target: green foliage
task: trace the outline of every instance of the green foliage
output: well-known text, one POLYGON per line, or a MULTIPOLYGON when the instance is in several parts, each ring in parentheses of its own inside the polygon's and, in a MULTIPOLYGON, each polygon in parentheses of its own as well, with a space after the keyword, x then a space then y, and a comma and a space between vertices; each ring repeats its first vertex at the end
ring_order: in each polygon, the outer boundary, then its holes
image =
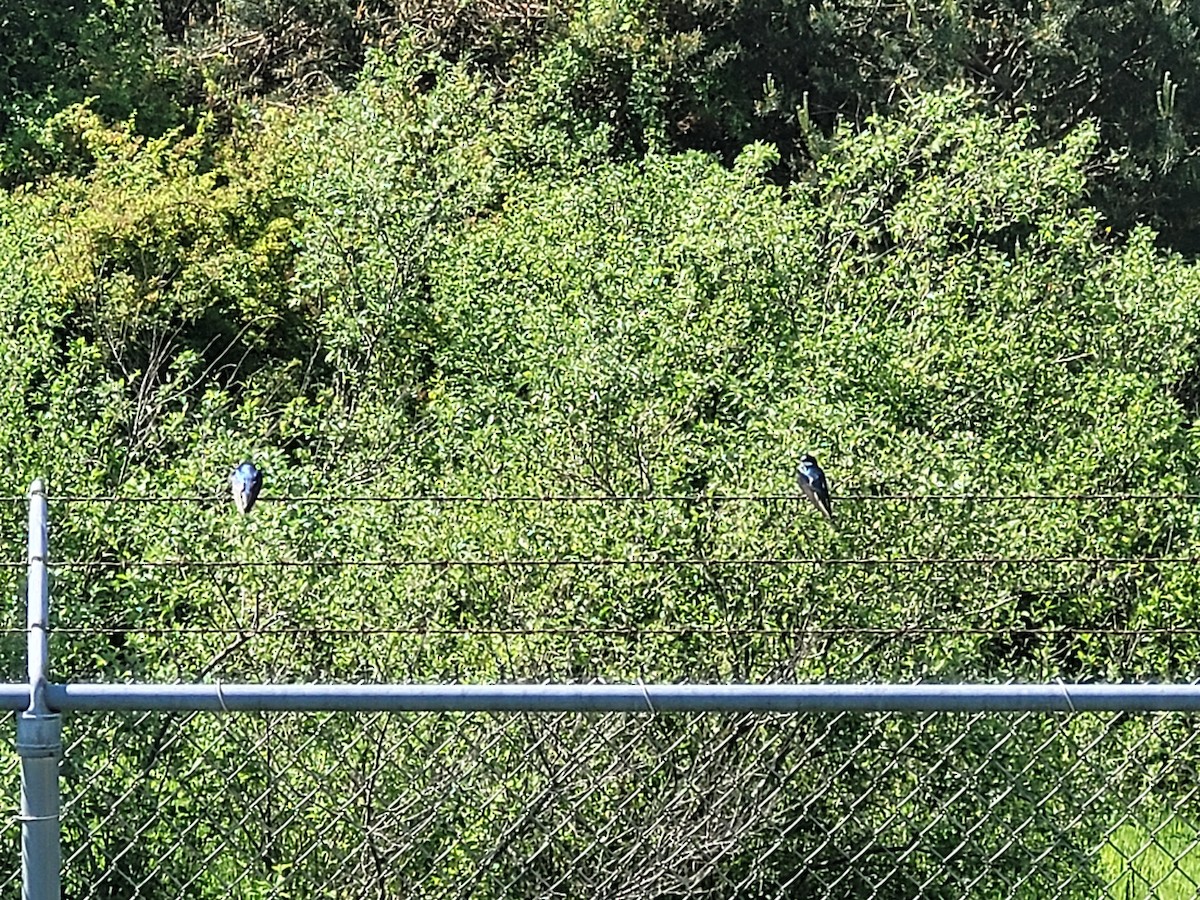
POLYGON ((404 57, 402 65, 385 69, 354 95, 332 105, 309 125, 298 128, 293 138, 302 151, 299 164, 304 173, 301 241, 304 251, 298 259, 297 278, 318 301, 317 319, 327 352, 336 369, 338 390, 394 401, 397 393, 413 393, 418 381, 428 377, 432 323, 427 272, 433 257, 465 219, 485 212, 501 188, 492 102, 487 88, 462 70, 414 52, 404 57), (428 91, 421 86, 427 76, 435 83, 428 91))
POLYGON ((68 4, 0 4, 0 25, 4 27, 6 52, 0 49, 0 184, 9 186, 30 181, 44 174, 63 170, 61 154, 71 157, 71 149, 58 142, 47 123, 66 108, 85 101, 107 122, 128 120, 139 134, 157 136, 188 121, 194 98, 189 76, 163 54, 154 5, 141 0, 85 0, 68 4))
POLYGON ((602 135, 607 154, 620 159, 639 159, 648 149, 664 147, 664 77, 666 73, 662 59, 651 50, 652 21, 643 2, 583 3, 559 39, 547 45, 545 52, 536 57, 521 81, 518 101, 531 126, 555 125, 573 143, 586 146, 602 135))
POLYGON ((1194 895, 1196 882, 1200 881, 1200 862, 1196 849, 1197 831, 1180 817, 1163 815, 1153 826, 1129 822, 1118 827, 1105 845, 1102 859, 1105 881, 1111 885, 1109 895, 1116 900, 1132 900, 1139 898, 1183 898, 1194 895))
POLYGON ((758 140, 774 142, 782 151, 781 171, 800 174, 821 151, 809 145, 842 122, 861 124, 875 112, 895 113, 909 96, 969 84, 1000 114, 1033 116, 1046 140, 1054 140, 1091 120, 1099 125, 1097 202, 1122 229, 1148 221, 1190 248, 1193 242, 1200 112, 1187 88, 1198 76, 1195 13, 1177 3, 1155 4, 1134 0, 1104 5, 999 3, 982 7, 960 4, 804 3, 788 0, 745 3, 738 0, 599 0, 577 5, 562 35, 546 44, 531 82, 541 96, 575 122, 605 122, 620 153, 634 156, 663 145, 714 151, 730 162, 745 143, 758 140))
POLYGON ((714 151, 730 163, 746 143, 766 140, 781 149, 776 178, 802 173, 820 152, 813 144, 844 121, 860 125, 875 112, 892 113, 911 95, 969 83, 1001 115, 1033 116, 1048 143, 1091 121, 1099 128, 1093 201, 1122 230, 1150 223, 1181 248, 1194 247, 1199 109, 1189 88, 1200 75, 1195 11, 1183 4, 1129 0, 1101 5, 1070 2, 967 4, 806 3, 790 0, 575 0, 550 4, 512 4, 489 0, 256 3, 209 3, 90 0, 61 8, 1 10, 11 50, 0 62, 0 178, 14 185, 60 169, 60 148, 44 133, 45 122, 67 106, 90 100, 106 123, 133 120, 137 133, 156 137, 220 109, 223 126, 269 97, 296 100, 353 84, 375 48, 403 51, 410 42, 481 75, 522 112, 514 147, 531 165, 597 159, 596 153, 626 160, 666 148, 714 151))
MULTIPOLYGON (((938 499, 856 502, 851 494, 1194 491, 1200 273, 1141 229, 1117 239, 1087 201, 1098 130, 1085 124, 1049 141, 1027 117, 997 117, 966 91, 916 95, 894 115, 831 131, 806 177, 778 187, 779 148, 750 143, 728 167, 701 153, 643 155, 600 117, 581 120, 494 90, 477 73, 406 47, 394 64, 377 59, 362 85, 307 112, 222 138, 210 124, 150 141, 82 106, 65 109, 51 126, 87 169, 5 195, 0 206, 0 359, 0 470, 14 487, 46 474, 55 493, 198 496, 196 503, 55 503, 54 557, 88 565, 56 570, 56 671, 74 679, 334 681, 1174 679, 1195 671, 1200 643, 1155 633, 1193 621, 1197 588, 1190 566, 1092 562, 1093 557, 1194 556, 1197 510, 1185 501, 1036 504, 938 499), (719 499, 721 495, 793 495, 796 461, 811 450, 834 479, 836 528, 794 500, 719 499), (267 470, 267 495, 249 518, 235 515, 221 492, 230 465, 250 454, 267 470), (438 501, 437 496, 580 494, 607 502, 438 501), (337 500, 355 492, 432 498, 392 506, 337 500), (244 563, 228 569, 185 564, 188 559, 244 563)), ((779 752, 778 804, 726 863, 744 873, 772 846, 765 884, 807 859, 818 869, 846 863, 827 837, 854 796, 872 796, 838 840, 867 847, 880 829, 958 789, 935 765, 949 740, 973 772, 991 758, 1022 777, 1020 792, 963 797, 963 816, 982 823, 967 851, 954 821, 920 829, 924 852, 905 859, 912 881, 1004 892, 1026 865, 1005 824, 1041 855, 1045 887, 1063 882, 1109 825, 1091 816, 1065 839, 1058 828, 1079 800, 1063 783, 1066 750, 1027 760, 1000 738, 1012 726, 1040 747, 1049 719, 977 725, 964 740, 951 720, 815 718, 779 752), (816 740, 846 774, 820 796, 804 755, 816 740)), ((196 896, 220 893, 230 864, 207 861, 241 826, 237 809, 206 810, 194 857, 171 856, 178 835, 109 823, 119 797, 195 818, 196 798, 159 770, 213 778, 234 767, 219 723, 107 720, 122 751, 80 750, 70 762, 75 783, 105 779, 72 809, 94 852, 71 876, 90 884, 112 859, 100 842, 138 848, 122 862, 135 885, 165 857, 196 896)), ((457 773, 460 805, 439 812, 413 864, 439 860, 447 880, 466 872, 490 839, 480 805, 529 746, 521 721, 500 727, 488 766, 457 773)), ((648 20, 595 11, 540 70, 546 87, 630 75, 648 20)), ((366 760, 383 733, 332 718, 271 733, 304 749, 312 769, 290 771, 295 797, 361 794, 362 784, 329 784, 334 760, 366 760)), ((285 882, 297 895, 322 896, 349 825, 320 854, 242 842, 257 890, 285 882)), ((371 786, 383 803, 433 775, 416 760, 431 745, 464 760, 479 734, 424 718, 402 727, 406 764, 371 786)), ((592 791, 572 810, 579 823, 634 820, 673 775, 647 754, 637 795, 592 791)), ((653 725, 683 760, 711 759, 705 731, 664 717, 653 725)), ((251 799, 280 779, 255 758, 237 766, 229 789, 251 799)), ((585 894, 577 867, 547 860, 544 883, 585 894)), ((896 858, 863 859, 846 894, 879 882, 896 858)), ((574 860, 589 838, 583 825, 556 833, 561 860, 574 860)), ((658 104, 651 91, 624 109, 645 137, 658 104)), ((1160 739, 1131 728, 1110 733, 1149 752, 1160 739)), ((536 771, 502 796, 554 787, 536 771)), ((1099 725, 1079 717, 1067 734, 1082 745, 1099 725)), ((250 832, 271 818, 254 805, 250 832)), ((679 841, 694 823, 667 823, 679 841)), ((398 866, 392 893, 409 893, 398 866)))
POLYGON ((95 162, 86 178, 57 178, 40 192, 20 191, 6 201, 3 237, 11 251, 5 255, 0 313, 10 325, 8 351, 16 359, 6 420, 19 436, 29 408, 46 411, 42 434, 17 438, 7 457, 14 473, 44 472, 60 490, 93 490, 101 484, 149 483, 136 473, 164 455, 170 457, 202 441, 202 435, 232 430, 239 406, 244 429, 264 405, 306 396, 304 366, 312 367, 311 337, 304 324, 304 302, 291 293, 290 280, 295 250, 291 200, 271 162, 269 138, 254 154, 216 145, 207 133, 147 141, 124 129, 107 128, 87 107, 74 107, 58 117, 60 131, 95 162))

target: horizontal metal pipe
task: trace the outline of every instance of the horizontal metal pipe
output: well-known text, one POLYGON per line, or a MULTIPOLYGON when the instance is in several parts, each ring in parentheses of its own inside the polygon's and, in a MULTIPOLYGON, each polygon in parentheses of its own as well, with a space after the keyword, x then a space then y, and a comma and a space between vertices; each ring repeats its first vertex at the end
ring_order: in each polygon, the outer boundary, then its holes
MULTIPOLYGON (((47 685, 46 701, 55 710, 362 711, 615 711, 638 712, 689 711, 962 711, 1200 711, 1200 684, 1053 684, 766 684, 589 684, 585 685, 541 684, 465 685, 398 684, 391 685, 111 684, 47 685)), ((25 686, 0 686, 12 689, 14 695, 25 686)))
POLYGON ((28 710, 31 700, 31 689, 28 683, 22 684, 0 684, 0 710, 7 710, 16 712, 28 710))

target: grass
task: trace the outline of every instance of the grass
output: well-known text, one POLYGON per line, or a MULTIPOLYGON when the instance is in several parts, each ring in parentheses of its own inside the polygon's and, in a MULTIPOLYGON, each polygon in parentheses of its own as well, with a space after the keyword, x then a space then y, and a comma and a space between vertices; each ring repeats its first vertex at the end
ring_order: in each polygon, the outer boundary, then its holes
POLYGON ((1115 830, 1101 850, 1099 858, 1099 874, 1109 886, 1109 896, 1115 900, 1189 900, 1200 895, 1200 833, 1177 814, 1163 818, 1157 826, 1150 828, 1141 823, 1125 823, 1115 830))

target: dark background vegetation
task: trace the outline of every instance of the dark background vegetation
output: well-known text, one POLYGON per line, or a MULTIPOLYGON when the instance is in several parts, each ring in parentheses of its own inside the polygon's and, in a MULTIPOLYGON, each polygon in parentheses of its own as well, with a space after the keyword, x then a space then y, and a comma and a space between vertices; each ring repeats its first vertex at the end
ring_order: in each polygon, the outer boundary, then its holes
POLYGON ((1150 224, 1187 249, 1195 242, 1198 55, 1196 8, 1183 2, 909 3, 816 3, 805 0, 615 0, 599 4, 554 0, 461 0, 268 3, 204 0, 81 0, 63 4, 5 4, 0 65, 0 135, 7 149, 3 176, 11 186, 63 164, 56 152, 45 156, 44 124, 59 110, 88 98, 107 120, 132 120, 137 133, 155 137, 176 126, 192 130, 206 114, 217 114, 226 128, 241 103, 290 103, 354 83, 373 48, 394 49, 402 40, 464 66, 491 87, 512 97, 530 91, 565 118, 608 125, 612 154, 632 159, 650 147, 712 151, 729 163, 750 140, 772 141, 782 151, 776 178, 794 177, 812 162, 807 132, 891 112, 915 93, 966 83, 997 113, 1029 115, 1038 123, 1042 142, 1052 143, 1083 122, 1094 121, 1100 132, 1092 199, 1114 225, 1150 224))

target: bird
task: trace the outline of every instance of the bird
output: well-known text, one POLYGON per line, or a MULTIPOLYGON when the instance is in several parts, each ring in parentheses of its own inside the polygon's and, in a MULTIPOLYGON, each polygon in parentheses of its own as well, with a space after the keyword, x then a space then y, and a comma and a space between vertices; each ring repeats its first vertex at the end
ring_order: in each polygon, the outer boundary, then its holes
POLYGON ((813 456, 807 454, 801 458, 798 474, 799 486, 804 494, 831 523, 833 521, 832 508, 826 476, 813 456))
POLYGON ((234 501, 240 513, 248 514, 252 508, 258 496, 263 484, 263 474, 250 461, 244 461, 235 468, 230 477, 231 487, 234 501))

